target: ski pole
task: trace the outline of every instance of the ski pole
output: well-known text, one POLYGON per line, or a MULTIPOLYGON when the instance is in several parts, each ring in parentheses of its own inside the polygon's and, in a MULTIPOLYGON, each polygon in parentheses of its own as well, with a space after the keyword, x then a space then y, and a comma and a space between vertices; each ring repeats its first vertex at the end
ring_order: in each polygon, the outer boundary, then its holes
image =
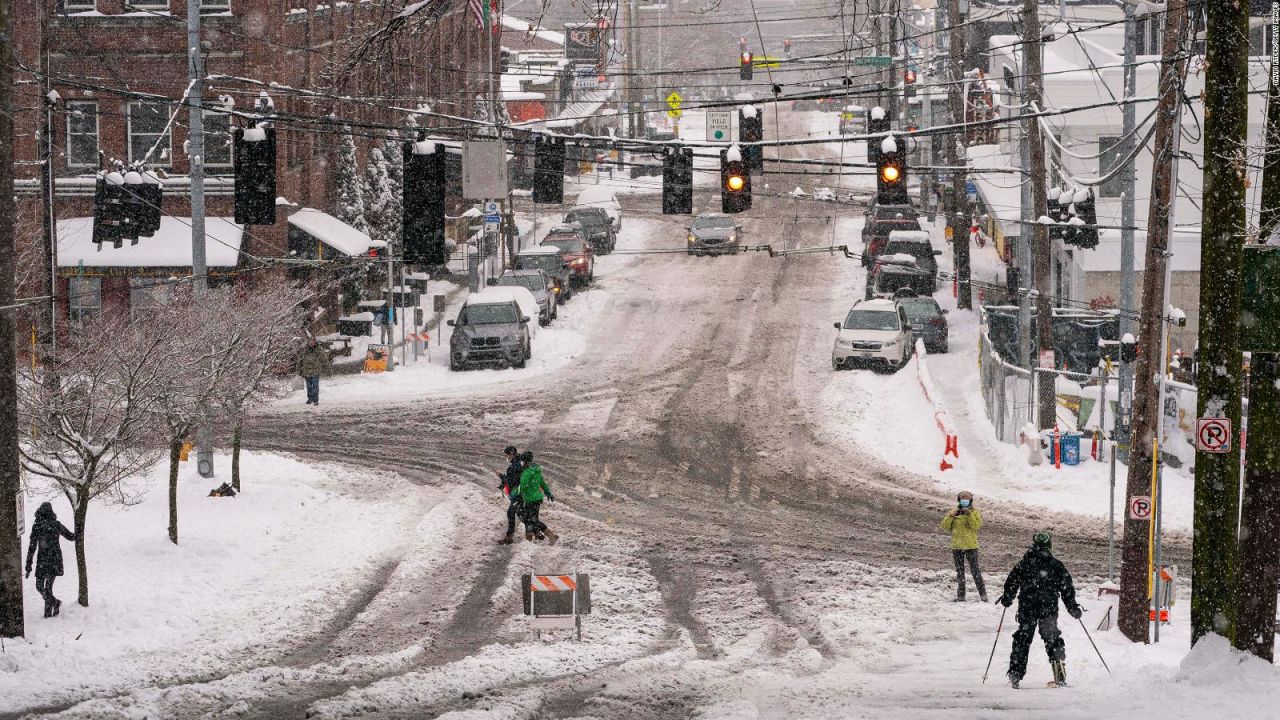
POLYGON ((1087 628, 1084 624, 1081 618, 1077 618, 1081 625, 1081 626, 1094 649, 1107 672, 1110 674, 1110 670, 1093 640, 1088 632, 1087 628))
POLYGON ((1007 606, 1002 609, 1002 613, 993 645, 989 660, 983 675, 982 682, 985 684, 994 656, 994 654, 1002 628, 1003 622, 1008 608, 1007 606))

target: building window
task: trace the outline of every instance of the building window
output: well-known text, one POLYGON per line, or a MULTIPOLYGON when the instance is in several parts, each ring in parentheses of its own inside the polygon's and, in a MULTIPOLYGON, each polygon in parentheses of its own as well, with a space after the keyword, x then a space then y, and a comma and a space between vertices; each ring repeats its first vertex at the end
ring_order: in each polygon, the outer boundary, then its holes
POLYGON ((68 303, 69 311, 69 319, 73 324, 78 325, 94 320, 100 316, 102 309, 102 279, 95 277, 75 277, 70 279, 68 303))
POLYGON ((169 0, 126 0, 125 8, 125 12, 169 12, 169 0))
POLYGON ((99 137, 98 106, 97 102, 67 102, 67 124, 66 151, 67 163, 69 167, 97 167, 99 163, 99 137))
POLYGON ((67 13, 76 13, 96 10, 96 0, 63 0, 63 10, 67 13))
POLYGON ((174 283, 166 278, 140 278, 134 277, 129 279, 129 310, 131 319, 138 319, 162 310, 171 304, 173 299, 174 283))
POLYGON ((166 130, 169 120, 170 104, 163 102, 135 102, 128 105, 129 160, 133 162, 142 161, 154 145, 156 149, 150 159, 150 165, 168 166, 172 163, 171 133, 166 130))
POLYGON ((231 0, 201 0, 201 14, 208 14, 231 13, 231 0))
MULTIPOLYGON (((1105 136, 1099 136, 1099 176, 1105 176, 1118 166, 1123 159, 1122 149, 1119 145, 1121 137, 1105 136)), ((1117 172, 1098 186, 1098 196, 1108 198, 1120 197, 1123 192, 1123 172, 1117 172)))
POLYGON ((231 122, 231 115, 227 113, 204 112, 203 117, 205 167, 215 171, 229 171, 232 167, 232 138, 230 130, 231 122))

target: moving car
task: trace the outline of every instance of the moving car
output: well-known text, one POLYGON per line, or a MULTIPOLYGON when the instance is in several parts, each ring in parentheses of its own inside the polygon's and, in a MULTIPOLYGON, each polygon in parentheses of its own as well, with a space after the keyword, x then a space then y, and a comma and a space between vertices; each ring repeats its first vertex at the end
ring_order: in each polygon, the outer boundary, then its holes
POLYGON ((912 352, 912 331, 904 309, 893 299, 873 299, 860 301, 853 306, 843 321, 834 324, 838 331, 832 351, 832 366, 837 370, 858 365, 878 364, 895 371, 906 364, 912 352))
POLYGON ((519 269, 506 271, 494 281, 497 287, 522 287, 530 291, 538 305, 539 313, 539 323, 543 326, 549 325, 558 315, 557 293, 554 281, 543 271, 539 269, 519 269))
POLYGON ((607 187, 593 186, 582 189, 575 202, 575 207, 598 207, 603 208, 613 221, 613 227, 615 234, 621 230, 621 206, 615 195, 607 187))
POLYGON ((735 255, 738 251, 742 236, 742 228, 729 216, 718 213, 705 213, 695 218, 687 231, 688 254, 695 255, 727 253, 735 255))
POLYGON ((919 267, 917 259, 908 253, 899 254, 882 254, 877 259, 875 265, 868 275, 865 296, 868 300, 873 297, 892 298, 905 289, 928 298, 935 290, 936 276, 924 268, 919 267))
POLYGON ((562 251, 557 246, 539 246, 521 251, 515 258, 515 270, 522 270, 534 269, 543 271, 550 277, 554 284, 554 291, 557 295, 558 302, 568 301, 572 295, 571 281, 572 274, 562 251))
POLYGON ((909 230, 920 231, 921 227, 914 207, 908 204, 876 204, 869 207, 866 212, 862 235, 863 248, 862 261, 864 266, 870 268, 878 255, 882 253, 891 233, 896 230, 909 230))
POLYGON ((457 371, 472 365, 505 365, 518 368, 524 367, 531 356, 531 333, 529 327, 529 305, 536 306, 531 294, 523 288, 487 288, 468 297, 455 320, 449 320, 447 324, 454 328, 450 340, 450 369, 457 371), (516 296, 522 292, 527 299, 523 308, 516 296))
POLYGON ((948 352, 949 338, 949 328, 946 313, 932 297, 922 296, 908 290, 899 292, 896 299, 904 310, 911 325, 913 336, 923 340, 927 352, 940 354, 948 352))
POLYGON ((601 207, 575 207, 566 214, 564 219, 565 223, 576 223, 581 226, 597 254, 606 254, 612 252, 616 243, 616 235, 612 225, 612 220, 605 209, 601 207))
POLYGON ((562 252, 564 261, 570 270, 570 280, 584 286, 592 282, 594 277, 594 265, 595 253, 591 243, 587 241, 585 234, 580 226, 576 224, 563 224, 553 227, 541 243, 542 247, 552 246, 557 248, 562 252))

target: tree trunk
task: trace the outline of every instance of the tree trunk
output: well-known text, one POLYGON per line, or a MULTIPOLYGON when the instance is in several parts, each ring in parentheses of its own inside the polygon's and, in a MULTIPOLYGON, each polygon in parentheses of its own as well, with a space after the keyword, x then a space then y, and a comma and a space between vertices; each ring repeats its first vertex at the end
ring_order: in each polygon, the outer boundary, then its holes
POLYGON ((1239 567, 1247 570, 1238 574, 1238 622, 1234 646, 1273 662, 1276 627, 1277 592, 1280 588, 1280 390, 1277 386, 1280 376, 1277 366, 1280 354, 1255 352, 1252 357, 1249 403, 1249 424, 1246 472, 1239 543, 1239 567))
MULTIPOLYGON (((1161 420, 1159 404, 1159 384, 1152 381, 1163 370, 1160 356, 1168 235, 1172 222, 1173 187, 1176 175, 1174 162, 1180 129, 1179 103, 1185 60, 1179 60, 1186 31, 1187 17, 1185 0, 1171 0, 1168 5, 1159 84, 1160 94, 1153 146, 1156 160, 1153 164, 1146 251, 1138 334, 1139 341, 1134 384, 1134 395, 1125 498, 1150 495, 1154 439, 1161 420)), ((1152 520, 1131 520, 1126 509, 1123 521, 1121 588, 1118 622, 1119 629, 1132 642, 1148 642, 1150 596, 1148 592, 1149 558, 1148 537, 1152 520)))
POLYGON ((243 419, 237 418, 234 426, 232 442, 232 453, 231 464, 232 486, 237 493, 241 490, 240 477, 240 455, 242 440, 243 419))
POLYGON ((78 491, 76 495, 76 502, 73 514, 74 522, 74 531, 76 535, 75 546, 78 577, 78 604, 88 608, 89 600, 86 552, 85 549, 85 528, 89 498, 88 491, 78 491))
POLYGON ((178 544, 178 519, 177 494, 180 457, 183 442, 181 437, 173 437, 170 442, 169 485, 169 521, 168 534, 172 543, 178 544))
MULTIPOLYGON (((1206 2, 1207 19, 1204 109, 1204 177, 1201 252, 1198 387, 1198 415, 1229 418, 1233 431, 1240 428, 1242 356, 1239 339, 1243 239, 1246 231, 1245 176, 1248 161, 1246 143, 1248 100, 1248 3, 1237 2, 1206 2)), ((1197 452, 1195 466, 1191 618, 1193 644, 1210 632, 1234 640, 1237 508, 1240 485, 1240 455, 1238 443, 1232 443, 1231 452, 1219 454, 1197 452)))

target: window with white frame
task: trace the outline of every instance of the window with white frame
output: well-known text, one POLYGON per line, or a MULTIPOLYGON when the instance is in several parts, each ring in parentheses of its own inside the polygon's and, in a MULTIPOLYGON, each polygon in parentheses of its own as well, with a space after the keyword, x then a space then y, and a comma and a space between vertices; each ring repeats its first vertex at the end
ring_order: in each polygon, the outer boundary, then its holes
POLYGON ((130 301, 129 310, 131 319, 137 319, 162 310, 172 304, 175 284, 167 278, 148 278, 130 277, 129 282, 129 295, 130 301))
POLYGON ((168 102, 148 101, 129 103, 128 111, 129 161, 142 161, 152 147, 157 146, 150 159, 150 164, 168 166, 172 161, 172 147, 171 136, 167 129, 171 107, 168 102))
POLYGON ((169 12, 169 0, 125 0, 125 12, 135 12, 139 11, 154 12, 169 12))
POLYGON ((231 0, 201 0, 201 14, 229 13, 231 10, 231 0))
POLYGON ((205 112, 203 116, 205 166, 214 172, 229 171, 232 167, 232 150, 231 115, 227 113, 205 112))
POLYGON ((94 101, 73 101, 67 103, 67 129, 65 151, 68 166, 73 168, 84 167, 97 167, 99 163, 99 124, 98 103, 94 101))
MULTIPOLYGON (((1107 136, 1100 136, 1098 141, 1099 145, 1099 176, 1105 176, 1112 172, 1121 162, 1124 157, 1119 137, 1107 136)), ((1123 193, 1123 172, 1117 172, 1099 185, 1097 187, 1099 197, 1110 198, 1120 197, 1123 193)))
POLYGON ((72 277, 69 282, 69 294, 68 298, 69 320, 74 324, 79 325, 97 319, 102 313, 102 279, 97 277, 72 277))
POLYGON ((96 0, 63 0, 63 10, 67 13, 74 13, 92 11, 96 10, 96 0))

